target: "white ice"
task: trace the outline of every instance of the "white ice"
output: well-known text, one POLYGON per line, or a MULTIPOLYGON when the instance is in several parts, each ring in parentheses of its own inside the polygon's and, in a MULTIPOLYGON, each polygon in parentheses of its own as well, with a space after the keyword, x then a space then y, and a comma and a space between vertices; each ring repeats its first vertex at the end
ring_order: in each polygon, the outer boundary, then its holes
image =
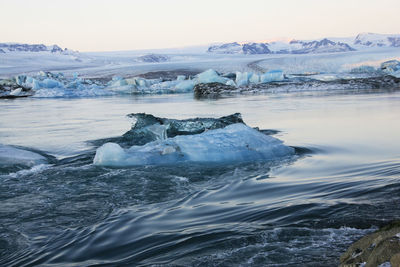
POLYGON ((21 165, 29 167, 31 167, 35 165, 47 163, 47 159, 41 155, 40 154, 14 147, 13 146, 3 145, 0 144, 0 166, 6 166, 21 165))
POLYGON ((248 85, 250 76, 251 76, 251 73, 245 72, 241 73, 243 72, 236 72, 236 82, 237 86, 244 86, 248 85))
POLYGON ((211 83, 216 82, 225 84, 228 80, 229 79, 219 76, 218 74, 215 70, 211 69, 208 70, 203 72, 199 74, 198 74, 196 79, 197 83, 211 83))
POLYGON ((261 75, 260 79, 261 83, 265 83, 272 82, 282 81, 284 80, 284 76, 283 71, 279 70, 271 70, 261 75))
POLYGON ((279 140, 273 137, 263 134, 258 131, 243 124, 237 123, 221 129, 210 130, 201 134, 193 135, 177 136, 173 138, 151 142, 143 146, 133 146, 128 149, 124 149, 115 143, 107 143, 97 149, 95 157, 93 161, 95 165, 108 166, 122 166, 155 165, 174 164, 182 162, 208 162, 212 163, 235 162, 244 162, 262 160, 272 160, 288 156, 294 154, 294 149, 285 145, 279 140))

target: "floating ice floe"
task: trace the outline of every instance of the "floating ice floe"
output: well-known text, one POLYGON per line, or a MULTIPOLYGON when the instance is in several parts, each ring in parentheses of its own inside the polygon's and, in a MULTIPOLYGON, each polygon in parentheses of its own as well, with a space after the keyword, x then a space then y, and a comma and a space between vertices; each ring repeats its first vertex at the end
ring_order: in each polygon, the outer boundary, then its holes
POLYGON ((2 145, 0 143, 0 166, 4 167, 5 166, 13 166, 17 165, 29 167, 36 165, 47 163, 47 159, 43 156, 37 153, 19 148, 13 147, 14 146, 2 145))
POLYGON ((381 65, 381 70, 387 74, 388 74, 395 77, 400 78, 400 61, 396 60, 392 60, 384 62, 381 65))
POLYGON ((361 65, 361 66, 353 68, 350 71, 350 73, 354 73, 358 74, 363 73, 377 73, 378 71, 375 67, 366 65, 361 65))
POLYGON ((279 70, 271 70, 261 75, 260 80, 261 83, 277 82, 282 81, 285 79, 283 71, 279 70))
POLYGON ((203 88, 211 87, 209 91, 201 89, 206 95, 208 91, 214 94, 226 93, 261 92, 295 91, 313 90, 317 89, 326 90, 326 83, 334 89, 386 88, 391 78, 395 87, 399 83, 400 71, 400 62, 396 60, 391 60, 381 64, 381 68, 375 68, 371 66, 359 66, 340 73, 322 73, 286 74, 280 70, 272 70, 259 74, 251 72, 241 72, 221 74, 212 69, 207 70, 192 77, 187 77, 179 74, 174 80, 154 79, 148 79, 141 77, 126 78, 116 77, 109 81, 105 81, 101 79, 87 79, 79 78, 77 74, 72 77, 66 77, 61 73, 42 72, 35 76, 18 75, 14 80, 0 80, 0 98, 8 98, 34 95, 36 97, 84 97, 103 96, 119 94, 154 94, 177 93, 197 93, 196 84, 203 88), (342 87, 345 79, 346 86, 342 87), (347 81, 353 81, 347 85, 347 81), (218 88, 211 90, 213 86, 218 88))
POLYGON ((26 88, 31 89, 34 93, 33 97, 90 97, 97 96, 112 95, 113 93, 109 91, 104 90, 104 86, 98 82, 94 82, 88 79, 84 79, 78 78, 76 74, 71 78, 66 78, 62 73, 40 72, 37 76, 32 76, 20 75, 15 77, 16 83, 26 88))
POLYGON ((285 145, 279 140, 275 138, 264 134, 242 123, 235 123, 224 126, 216 121, 210 123, 221 127, 209 130, 202 128, 200 124, 193 120, 191 121, 178 121, 179 130, 169 131, 175 133, 174 137, 168 137, 168 129, 171 129, 171 125, 160 124, 156 122, 150 125, 146 124, 139 128, 148 132, 151 141, 142 145, 134 145, 127 149, 122 148, 118 143, 107 143, 98 148, 93 162, 95 165, 121 167, 127 166, 150 165, 159 165, 183 163, 188 162, 211 163, 244 162, 263 160, 273 160, 289 156, 294 154, 294 149, 285 145))
POLYGON ((203 72, 197 75, 196 79, 196 83, 212 83, 216 82, 225 84, 230 79, 221 76, 214 70, 213 69, 209 69, 209 70, 203 72))
MULTIPOLYGON (((13 82, 18 86, 21 86, 21 90, 31 90, 35 97, 85 97, 102 96, 120 94, 152 94, 175 93, 184 93, 193 92, 194 86, 198 84, 219 83, 230 86, 238 87, 253 84, 265 83, 284 80, 284 76, 282 71, 274 70, 260 75, 250 72, 237 72, 227 76, 221 75, 212 68, 196 75, 195 77, 187 79, 184 75, 178 75, 176 80, 150 79, 146 79, 141 77, 125 78, 116 76, 107 82, 97 79, 86 79, 80 78, 75 74, 71 77, 65 77, 63 73, 41 72, 33 76, 20 75, 15 77, 13 82)), ((6 95, 15 96, 21 94, 17 87, 13 86, 15 91, 9 90, 6 95)))

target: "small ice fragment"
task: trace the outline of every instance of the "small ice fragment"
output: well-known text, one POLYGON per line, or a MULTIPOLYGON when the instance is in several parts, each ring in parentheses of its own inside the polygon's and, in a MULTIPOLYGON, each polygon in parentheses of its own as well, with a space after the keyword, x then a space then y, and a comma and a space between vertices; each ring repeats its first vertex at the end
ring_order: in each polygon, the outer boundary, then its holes
POLYGON ((123 161, 125 157, 125 153, 123 149, 117 144, 113 143, 106 143, 99 148, 97 149, 96 154, 94 160, 94 164, 97 165, 112 165, 108 163, 115 162, 121 162, 123 161))
POLYGON ((249 77, 253 74, 252 73, 244 72, 245 73, 240 72, 236 72, 236 82, 237 86, 243 86, 248 85, 249 81, 249 77))
POLYGON ((236 86, 236 83, 232 80, 229 79, 225 84, 231 86, 236 86))
POLYGON ((182 81, 186 79, 186 76, 184 75, 178 75, 176 80, 178 81, 182 81))
POLYGON ((22 88, 18 88, 10 92, 10 95, 14 96, 18 96, 22 91, 22 88))
POLYGON ((250 84, 251 83, 255 83, 256 84, 260 82, 260 76, 256 74, 252 73, 249 79, 250 84))

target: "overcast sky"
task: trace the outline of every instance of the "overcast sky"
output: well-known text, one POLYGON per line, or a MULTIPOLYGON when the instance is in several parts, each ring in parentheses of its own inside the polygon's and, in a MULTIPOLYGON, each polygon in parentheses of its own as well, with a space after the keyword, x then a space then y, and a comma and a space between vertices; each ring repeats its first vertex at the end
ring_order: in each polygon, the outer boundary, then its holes
POLYGON ((400 33, 399 15, 400 11, 400 0, 259 0, 131 0, 0 0, 0 42, 13 42, 59 44, 60 46, 82 51, 100 51, 166 48, 205 44, 219 42, 268 40, 278 38, 312 39, 326 37, 340 37, 353 36, 361 32, 392 33, 400 33))

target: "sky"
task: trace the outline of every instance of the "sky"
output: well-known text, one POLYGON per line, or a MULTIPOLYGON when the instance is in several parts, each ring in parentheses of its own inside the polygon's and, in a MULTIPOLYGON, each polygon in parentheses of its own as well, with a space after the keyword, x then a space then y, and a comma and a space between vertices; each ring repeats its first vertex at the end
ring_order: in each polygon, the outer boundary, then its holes
POLYGON ((237 41, 241 42, 282 39, 314 39, 326 37, 343 37, 354 36, 362 32, 387 33, 400 33, 399 19, 400 5, 399 0, 240 0, 81 0, 0 0, 0 42, 44 43, 48 45, 57 44, 64 48, 82 51, 109 51, 166 48, 170 48, 237 41))

